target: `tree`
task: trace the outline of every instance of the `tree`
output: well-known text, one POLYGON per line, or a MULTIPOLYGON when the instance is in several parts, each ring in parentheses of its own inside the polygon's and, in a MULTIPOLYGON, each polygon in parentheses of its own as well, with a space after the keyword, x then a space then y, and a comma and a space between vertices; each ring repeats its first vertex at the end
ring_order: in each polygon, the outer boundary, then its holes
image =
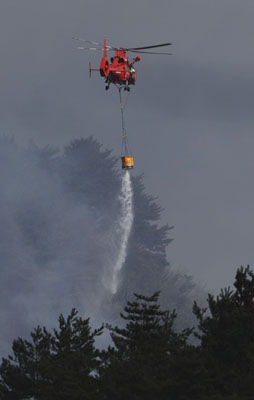
POLYGON ((114 198, 116 197, 120 184, 120 176, 116 168, 117 158, 112 156, 112 151, 106 149, 102 149, 102 145, 91 136, 85 139, 82 138, 71 141, 69 145, 65 147, 63 156, 59 157, 58 162, 56 167, 65 185, 66 193, 71 193, 75 196, 77 200, 84 202, 94 209, 101 212, 103 210, 108 212, 114 204, 114 198))
POLYGON ((126 303, 127 305, 124 309, 126 314, 121 313, 121 318, 127 322, 125 328, 114 327, 110 327, 111 336, 114 346, 109 348, 104 354, 104 363, 101 372, 101 377, 105 399, 130 399, 135 400, 148 399, 170 399, 169 394, 173 392, 172 388, 174 385, 170 372, 171 366, 170 364, 173 357, 179 355, 187 345, 187 339, 191 333, 190 329, 185 330, 181 333, 176 333, 173 328, 174 321, 176 317, 175 310, 171 313, 168 311, 161 311, 158 302, 159 292, 155 292, 151 297, 135 294, 135 301, 126 303))
POLYGON ((45 370, 43 366, 45 362, 50 356, 50 350, 52 338, 51 334, 44 328, 38 327, 31 332, 32 341, 24 340, 21 338, 14 340, 12 348, 13 354, 8 357, 8 359, 3 358, 0 368, 0 392, 4 399, 18 400, 19 399, 28 399, 33 397, 37 399, 43 399, 45 392, 45 386, 47 386, 49 381, 45 375, 45 370))
POLYGON ((133 193, 134 217, 133 226, 129 240, 128 253, 126 261, 122 271, 122 278, 118 293, 116 295, 117 299, 122 307, 133 293, 152 293, 159 290, 160 294, 159 302, 166 309, 176 309, 178 316, 176 323, 180 329, 194 324, 194 319, 191 311, 192 297, 191 293, 195 285, 193 283, 190 277, 172 270, 168 261, 167 254, 167 247, 173 240, 170 235, 174 227, 167 224, 161 226, 161 214, 163 210, 159 204, 156 197, 147 194, 143 180, 143 175, 132 176, 133 193))
POLYGON ((49 368, 49 376, 52 383, 48 399, 75 400, 91 400, 97 398, 97 377, 96 372, 99 366, 99 351, 94 346, 95 338, 102 333, 103 327, 97 329, 92 332, 89 323, 89 319, 77 318, 77 312, 74 308, 66 320, 60 314, 59 321, 59 330, 54 330, 54 336, 52 342, 52 351, 49 368))
MULTIPOLYGON (((160 302, 166 308, 176 308, 182 321, 193 323, 190 303, 190 294, 195 286, 189 277, 172 271, 167 258, 166 250, 172 240, 169 236, 173 227, 166 224, 160 227, 162 208, 158 203, 156 197, 147 194, 143 180, 143 175, 136 176, 132 174, 134 220, 129 242, 127 258, 121 273, 121 281, 118 292, 115 296, 113 307, 109 305, 108 307, 112 313, 111 317, 115 319, 126 302, 133 292, 142 293, 152 293, 157 290, 161 290, 160 302)), ((53 165, 52 174, 57 170, 63 182, 67 195, 71 194, 76 201, 81 201, 88 205, 94 214, 94 220, 102 222, 102 229, 112 224, 119 214, 119 205, 118 198, 121 182, 121 171, 119 171, 119 160, 112 156, 112 152, 106 149, 92 137, 73 140, 65 149, 64 154, 59 157, 55 166, 53 165)))
POLYGON ((89 319, 83 319, 77 316, 77 312, 74 308, 66 320, 61 314, 59 320, 59 330, 54 329, 54 333, 50 334, 46 329, 38 327, 31 334, 32 342, 20 338, 13 342, 13 356, 9 356, 8 359, 3 359, 0 369, 1 383, 0 390, 4 399, 19 400, 34 398, 35 399, 60 400, 92 400, 97 398, 98 393, 96 372, 99 366, 99 351, 95 349, 94 342, 95 338, 102 333, 103 327, 92 331, 89 324, 89 319))
POLYGON ((201 351, 206 371, 204 378, 207 388, 208 398, 220 398, 217 396, 224 396, 223 398, 249 399, 253 399, 254 387, 253 379, 254 377, 254 274, 249 267, 245 268, 241 267, 237 271, 234 284, 235 290, 229 288, 221 290, 219 296, 208 295, 208 310, 200 307, 194 302, 194 312, 199 322, 198 326, 200 331, 197 335, 201 341, 201 351))

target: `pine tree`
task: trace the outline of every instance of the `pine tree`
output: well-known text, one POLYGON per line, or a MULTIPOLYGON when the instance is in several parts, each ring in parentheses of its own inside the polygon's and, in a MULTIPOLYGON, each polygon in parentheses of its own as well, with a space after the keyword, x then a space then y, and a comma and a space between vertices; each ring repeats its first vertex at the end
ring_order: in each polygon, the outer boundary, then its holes
POLYGON ((8 359, 3 358, 0 368, 0 378, 1 386, 0 393, 2 393, 3 399, 9 399, 13 400, 33 398, 42 399, 44 398, 45 390, 49 382, 44 369, 45 362, 50 358, 50 351, 52 336, 45 328, 38 327, 31 332, 32 341, 24 340, 21 338, 14 340, 12 348, 13 354, 8 357, 8 359))
POLYGON ((253 399, 254 387, 254 280, 254 274, 249 267, 245 268, 241 267, 237 271, 234 285, 235 291, 228 288, 221 290, 219 296, 215 297, 212 295, 208 295, 208 310, 199 307, 194 302, 194 312, 199 322, 199 327, 200 333, 197 334, 201 341, 201 351, 206 371, 204 378, 207 388, 208 398, 218 398, 212 396, 226 396, 222 398, 234 398, 243 400, 248 399, 253 399))
POLYGON ((97 398, 97 383, 96 372, 99 366, 99 351, 95 349, 94 342, 96 337, 102 333, 103 327, 97 329, 92 332, 89 323, 89 319, 77 318, 77 312, 74 308, 66 320, 61 314, 59 318, 59 330, 54 330, 54 334, 52 342, 52 352, 48 371, 48 375, 52 383, 51 387, 49 391, 48 400, 55 400, 59 399, 64 400, 92 400, 97 398))
MULTIPOLYGON (((128 254, 125 264, 121 272, 121 284, 114 300, 114 306, 111 310, 113 319, 117 316, 127 300, 133 292, 142 293, 152 293, 157 290, 161 291, 160 300, 164 307, 176 308, 182 319, 182 326, 189 319, 189 324, 193 322, 189 298, 194 285, 190 277, 173 272, 170 268, 166 253, 167 247, 172 240, 169 236, 173 227, 166 224, 160 227, 162 208, 158 203, 156 197, 147 194, 143 180, 143 175, 136 176, 132 174, 134 218, 131 234, 129 239, 128 254)), ((77 201, 82 201, 92 209, 96 218, 103 222, 103 226, 109 226, 119 213, 119 205, 118 198, 121 182, 121 171, 119 171, 119 160, 113 156, 111 151, 103 148, 93 137, 73 140, 66 148, 63 155, 59 157, 57 164, 52 170, 52 174, 57 170, 63 182, 67 195, 71 194, 77 201)))
POLYGON ((20 338, 13 342, 13 355, 3 360, 0 369, 0 393, 4 399, 19 400, 27 399, 46 400, 94 400, 98 398, 98 384, 97 371, 100 363, 99 356, 99 352, 94 345, 95 338, 102 333, 103 327, 96 330, 92 331, 89 324, 89 319, 83 319, 77 316, 77 312, 74 308, 66 320, 61 314, 59 318, 59 329, 50 334, 45 328, 36 328, 31 334, 32 341, 24 340, 20 338))
POLYGON ((107 209, 108 212, 114 204, 114 199, 119 189, 120 183, 118 170, 115 167, 118 160, 111 155, 112 151, 106 149, 102 149, 102 145, 92 137, 84 138, 71 141, 69 145, 65 147, 63 156, 59 158, 57 166, 59 174, 63 180, 67 193, 71 193, 75 196, 77 200, 81 200, 95 210, 100 211, 107 209))
POLYGON ((176 333, 173 328, 174 321, 176 317, 175 310, 171 313, 168 311, 162 311, 158 303, 159 292, 155 292, 151 297, 135 294, 135 300, 132 302, 128 302, 124 310, 126 314, 121 313, 121 317, 126 323, 125 328, 114 327, 110 327, 111 335, 114 347, 109 347, 107 352, 104 353, 104 366, 101 371, 103 390, 106 399, 130 399, 135 400, 148 399, 170 399, 169 395, 172 391, 171 388, 173 383, 170 374, 170 366, 171 358, 181 353, 187 345, 186 342, 192 330, 186 330, 181 333, 176 333))

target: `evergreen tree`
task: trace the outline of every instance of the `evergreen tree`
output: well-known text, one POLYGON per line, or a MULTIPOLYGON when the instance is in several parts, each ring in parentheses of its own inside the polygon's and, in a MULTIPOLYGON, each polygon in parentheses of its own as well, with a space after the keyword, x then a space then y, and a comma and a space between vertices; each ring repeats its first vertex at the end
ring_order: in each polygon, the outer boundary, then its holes
POLYGON ((114 204, 114 200, 119 189, 120 183, 119 175, 116 168, 117 159, 111 155, 112 151, 106 149, 102 149, 102 145, 92 137, 84 138, 71 141, 69 145, 65 147, 63 156, 59 157, 57 167, 59 174, 62 178, 66 189, 66 193, 71 193, 75 196, 77 200, 82 201, 93 209, 101 212, 106 210, 109 211, 114 204))
POLYGON ((219 296, 215 297, 209 294, 208 299, 208 311, 194 303, 194 312, 199 322, 199 327, 200 333, 196 334, 201 340, 201 351, 206 371, 203 377, 207 388, 207 398, 219 398, 219 395, 226 399, 234 398, 243 400, 248 399, 253 399, 254 393, 254 274, 249 267, 245 268, 241 267, 237 271, 234 285, 235 291, 229 288, 221 290, 219 296))
POLYGON ((45 400, 92 400, 97 399, 98 393, 97 377, 96 372, 99 366, 99 351, 95 349, 94 342, 95 338, 102 333, 103 326, 99 329, 92 331, 89 325, 89 319, 83 319, 77 316, 77 312, 74 308, 66 320, 61 314, 59 318, 59 329, 50 334, 46 329, 38 327, 31 333, 32 341, 24 340, 20 338, 13 342, 13 355, 8 357, 8 359, 3 359, 0 368, 0 393, 3 399, 20 400, 28 399, 45 400))
MULTIPOLYGON (((134 220, 129 242, 127 258, 121 274, 121 284, 114 300, 114 306, 110 308, 114 319, 133 292, 142 293, 151 293, 157 290, 161 290, 160 300, 165 308, 176 308, 181 318, 181 325, 193 323, 190 296, 194 285, 190 277, 171 271, 167 257, 166 250, 172 240, 169 236, 173 227, 166 224, 160 227, 162 208, 157 202, 157 198, 146 193, 142 175, 136 176, 132 174, 134 220)), ((111 151, 104 148, 92 137, 73 140, 66 148, 63 155, 59 157, 52 171, 58 170, 63 181, 67 195, 71 194, 78 201, 82 201, 92 209, 96 218, 100 220, 102 227, 110 225, 119 213, 119 205, 118 198, 121 182, 121 172, 118 167, 119 160, 113 156, 111 151)))
POLYGON ((115 347, 109 347, 107 352, 104 352, 104 366, 101 370, 101 374, 104 397, 106 399, 132 400, 155 399, 170 399, 169 394, 173 396, 174 388, 174 383, 170 374, 172 357, 179 355, 187 345, 186 342, 192 330, 185 330, 181 333, 176 333, 173 328, 173 324, 176 317, 175 310, 171 313, 168 311, 162 311, 158 303, 159 292, 155 292, 153 296, 149 297, 135 294, 136 299, 132 302, 128 302, 124 310, 126 314, 121 313, 121 317, 126 321, 126 327, 122 328, 116 327, 110 329, 112 340, 115 347))
POLYGON ((0 392, 3 399, 9 399, 14 400, 35 398, 43 400, 46 388, 49 382, 45 374, 44 366, 46 361, 50 358, 50 351, 52 336, 45 328, 38 327, 31 332, 32 341, 24 340, 21 338, 14 340, 12 348, 13 354, 8 357, 8 359, 3 358, 0 368, 0 392))
POLYGON ((96 372, 99 366, 99 351, 95 349, 94 342, 96 337, 102 333, 103 327, 92 332, 89 323, 89 319, 77 318, 77 310, 73 310, 66 320, 61 314, 59 318, 59 330, 54 330, 54 335, 52 341, 52 350, 50 364, 48 367, 48 375, 52 383, 47 396, 48 400, 81 400, 93 400, 97 398, 97 378, 96 372))
POLYGON ((161 226, 161 214, 163 210, 161 206, 157 203, 157 198, 146 193, 142 175, 137 176, 132 176, 132 180, 134 197, 133 201, 134 207, 134 218, 132 230, 129 240, 128 253, 127 258, 122 273, 122 278, 120 287, 116 296, 121 308, 129 297, 134 293, 152 293, 159 290, 161 292, 159 301, 162 306, 167 309, 176 309, 178 316, 176 323, 180 329, 194 324, 194 319, 191 311, 192 297, 191 293, 195 286, 192 281, 191 277, 172 270, 168 261, 167 254, 167 247, 173 240, 170 236, 173 227, 166 224, 161 226))

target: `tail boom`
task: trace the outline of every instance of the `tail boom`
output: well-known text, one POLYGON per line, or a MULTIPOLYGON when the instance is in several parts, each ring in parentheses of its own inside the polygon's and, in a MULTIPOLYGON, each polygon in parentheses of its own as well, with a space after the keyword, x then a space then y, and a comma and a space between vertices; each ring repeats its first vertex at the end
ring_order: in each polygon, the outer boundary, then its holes
POLYGON ((100 69, 92 68, 91 63, 90 61, 89 63, 89 78, 91 78, 91 75, 92 71, 100 71, 100 69))

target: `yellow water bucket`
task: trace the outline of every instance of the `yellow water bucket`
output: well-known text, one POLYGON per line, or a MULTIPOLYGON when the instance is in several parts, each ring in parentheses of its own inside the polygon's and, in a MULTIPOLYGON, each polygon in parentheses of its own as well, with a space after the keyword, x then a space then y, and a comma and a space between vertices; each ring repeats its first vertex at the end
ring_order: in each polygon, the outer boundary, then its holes
POLYGON ((122 163, 122 169, 132 169, 134 166, 134 160, 132 156, 128 155, 127 156, 123 156, 121 157, 122 163))

